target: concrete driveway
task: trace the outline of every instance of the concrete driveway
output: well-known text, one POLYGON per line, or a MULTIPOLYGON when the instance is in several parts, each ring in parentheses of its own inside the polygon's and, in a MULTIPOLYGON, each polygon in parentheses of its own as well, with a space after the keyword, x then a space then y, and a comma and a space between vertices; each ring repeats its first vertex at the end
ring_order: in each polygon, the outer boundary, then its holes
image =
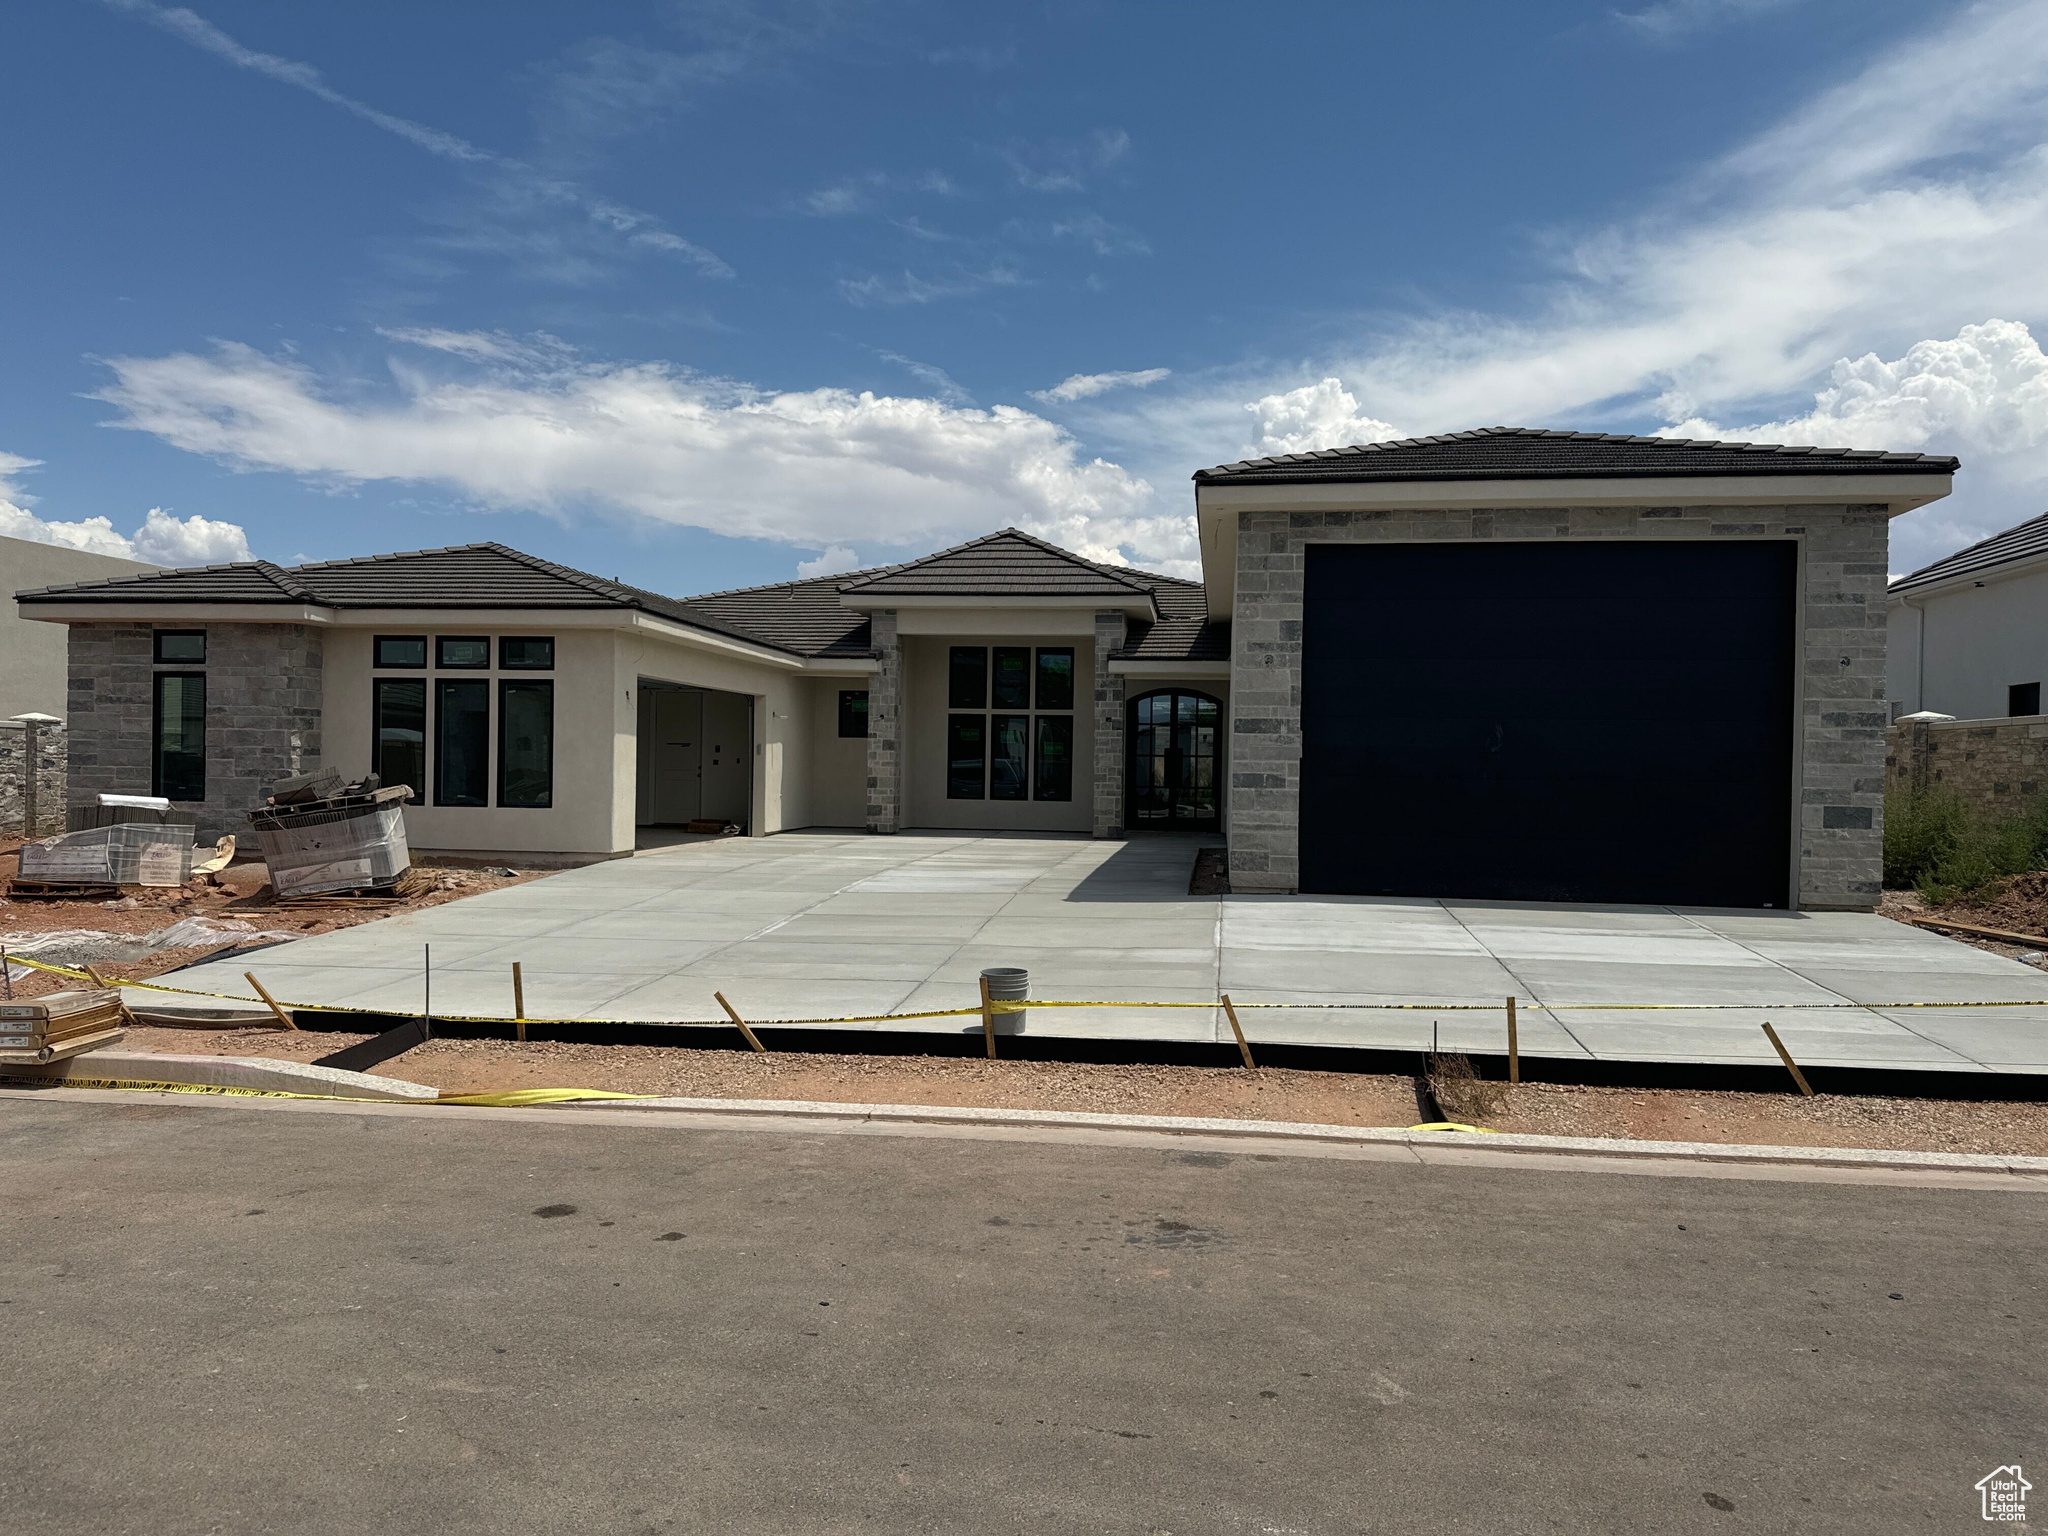
MULTIPOLYGON (((1038 1009, 1023 1025, 1031 1035, 1229 1042, 1217 995, 1228 992, 1255 1042, 1414 1049, 1504 1050, 1504 998, 1519 998, 1522 1049, 1528 1056, 1723 1063, 1775 1061, 1759 1027, 1768 1018, 1800 1059, 1813 1065, 2048 1072, 2048 1006, 1903 1008, 1898 1003, 2000 1003, 2048 999, 2048 977, 2029 967, 1871 915, 1343 897, 1191 897, 1186 891, 1198 839, 1154 835, 1117 843, 1062 838, 818 832, 695 844, 591 866, 418 913, 298 941, 257 958, 257 975, 282 1000, 373 1011, 417 1012, 425 1005, 424 962, 430 945, 436 1013, 510 1017, 512 962, 521 962, 530 1017, 723 1024, 712 993, 720 989, 751 1021, 812 1020, 972 1007, 984 966, 1024 966, 1040 1000, 1146 1002, 1154 1007, 1038 1009)), ((181 972, 179 984, 252 998, 240 959, 181 972)), ((972 1019, 888 1019, 846 1029, 979 1030, 972 1019)))

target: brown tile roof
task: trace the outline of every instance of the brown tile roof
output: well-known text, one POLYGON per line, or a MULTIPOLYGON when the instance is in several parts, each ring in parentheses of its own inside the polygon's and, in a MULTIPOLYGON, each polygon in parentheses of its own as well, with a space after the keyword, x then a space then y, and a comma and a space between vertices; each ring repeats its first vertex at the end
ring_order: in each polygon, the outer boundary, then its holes
POLYGON ((1247 484, 1317 482, 1451 481, 1477 479, 1729 476, 1836 473, 1952 473, 1959 467, 1956 458, 1924 454, 1709 441, 1492 426, 1484 429, 1243 461, 1196 472, 1197 484, 1247 484))
POLYGON ((1893 582, 1887 590, 1895 594, 1927 587, 1955 578, 1979 573, 2048 553, 2048 514, 2042 514, 1936 561, 1893 582))
POLYGON ((861 598, 895 596, 959 596, 1088 597, 1121 600, 1148 594, 1161 578, 1088 560, 1015 529, 1006 529, 910 562, 842 578, 841 592, 861 598))

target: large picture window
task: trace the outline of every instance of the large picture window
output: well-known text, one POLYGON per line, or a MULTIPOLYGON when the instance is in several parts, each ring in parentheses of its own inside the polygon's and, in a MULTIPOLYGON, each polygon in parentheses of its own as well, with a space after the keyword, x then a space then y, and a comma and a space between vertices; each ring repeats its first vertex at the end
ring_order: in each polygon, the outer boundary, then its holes
POLYGON ((550 808, 552 801, 553 680, 547 679, 508 679, 499 679, 498 803, 501 807, 550 808))
POLYGON ((152 793, 174 801, 203 802, 206 798, 206 680, 203 673, 157 673, 153 680, 153 712, 152 793))
POLYGON ((435 779, 434 802, 437 806, 480 807, 488 804, 489 778, 489 683, 484 680, 441 680, 436 681, 435 708, 435 779))
POLYGON ((373 684, 374 723, 373 770, 387 786, 402 785, 412 788, 417 798, 424 798, 426 791, 427 682, 423 679, 376 679, 373 684))
POLYGON ((1036 752, 1034 799, 1038 801, 1070 801, 1072 797, 1073 773, 1073 718, 1069 715, 1041 715, 1036 718, 1036 752))
POLYGON ((982 715, 948 715, 947 738, 947 798, 952 799, 985 799, 987 717, 982 715))

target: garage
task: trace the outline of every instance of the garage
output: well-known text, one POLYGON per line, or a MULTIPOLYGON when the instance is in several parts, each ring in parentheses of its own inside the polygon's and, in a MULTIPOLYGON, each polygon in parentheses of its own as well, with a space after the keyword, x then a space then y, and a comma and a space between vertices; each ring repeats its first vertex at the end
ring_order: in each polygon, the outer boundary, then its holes
POLYGON ((1303 547, 1299 889, 1322 893, 1785 908, 1792 897, 1798 544, 1791 539, 1719 539, 1312 543, 1303 547))

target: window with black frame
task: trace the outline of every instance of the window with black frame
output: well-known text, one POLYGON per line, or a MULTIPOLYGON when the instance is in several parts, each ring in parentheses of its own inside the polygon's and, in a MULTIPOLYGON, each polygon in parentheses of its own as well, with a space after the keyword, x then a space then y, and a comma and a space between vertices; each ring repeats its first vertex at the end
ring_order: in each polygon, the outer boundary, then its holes
POLYGON ((868 735, 869 690, 839 690, 838 695, 838 737, 843 738, 864 738, 868 735))
POLYGON ((1073 776, 1075 647, 951 646, 948 655, 947 798, 1059 802, 1073 799, 1073 776))
POLYGON ((427 681, 423 678, 381 678, 373 680, 373 768, 385 786, 407 785, 417 797, 425 797, 426 780, 427 681))
POLYGON ((554 684, 552 679, 499 678, 499 705, 498 806, 518 808, 548 808, 552 803, 554 684))
POLYGON ((202 802, 206 799, 206 676, 201 672, 162 672, 153 678, 152 762, 152 793, 173 801, 202 802))
POLYGON ((488 804, 490 736, 489 724, 490 684, 486 679, 437 679, 435 685, 435 775, 434 804, 447 807, 481 807, 488 804))

